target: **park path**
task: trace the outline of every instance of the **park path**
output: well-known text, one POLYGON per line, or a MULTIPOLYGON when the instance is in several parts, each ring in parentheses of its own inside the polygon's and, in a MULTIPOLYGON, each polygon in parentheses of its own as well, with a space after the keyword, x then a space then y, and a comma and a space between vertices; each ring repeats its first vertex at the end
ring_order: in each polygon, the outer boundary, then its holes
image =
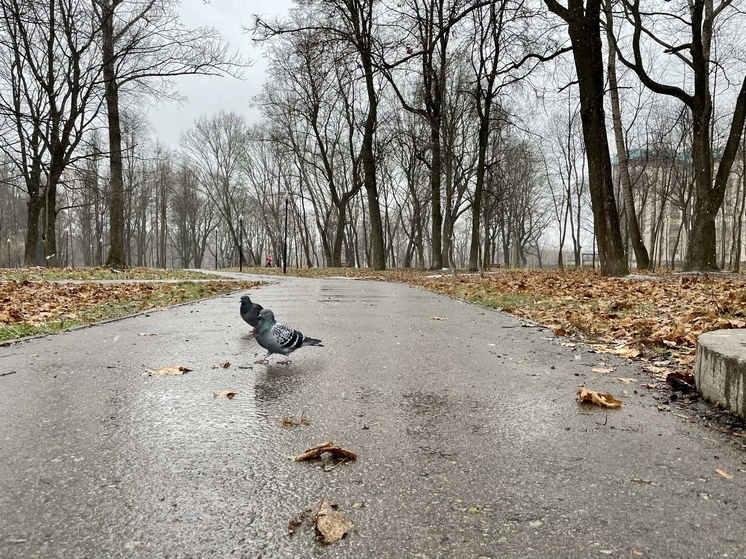
POLYGON ((718 434, 670 413, 660 413, 649 391, 640 386, 648 380, 635 364, 564 344, 545 329, 524 325, 516 318, 404 285, 345 279, 268 278, 271 283, 251 291, 252 299, 274 310, 278 319, 324 341, 325 348, 301 348, 289 366, 253 364, 261 352, 238 315, 239 293, 0 348, 0 558, 308 558, 540 558, 639 557, 675 558, 746 557, 746 456, 718 434), (356 527, 345 539, 322 549, 309 532, 287 536, 289 519, 324 496, 334 501, 356 527), (334 467, 289 461, 288 457, 329 439, 358 454, 358 460, 334 467), (578 405, 575 394, 580 384, 621 397, 625 406, 615 411, 578 405), (179 364, 193 369, 183 376, 149 377, 145 370, 179 364), (282 415, 296 416, 303 410, 310 426, 281 427, 282 415), (600 360, 618 367, 611 375, 591 372, 600 360), (233 399, 212 396, 218 390, 237 391, 233 399), (638 379, 625 385, 614 377, 638 379))

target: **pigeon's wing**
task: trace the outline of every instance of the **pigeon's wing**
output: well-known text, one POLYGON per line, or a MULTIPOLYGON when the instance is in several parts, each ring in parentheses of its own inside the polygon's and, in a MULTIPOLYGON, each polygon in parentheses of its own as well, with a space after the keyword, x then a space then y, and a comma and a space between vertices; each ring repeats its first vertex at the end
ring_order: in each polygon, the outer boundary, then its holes
POLYGON ((277 322, 272 329, 272 335, 275 340, 281 349, 277 352, 289 353, 302 345, 304 337, 302 333, 299 331, 277 322))

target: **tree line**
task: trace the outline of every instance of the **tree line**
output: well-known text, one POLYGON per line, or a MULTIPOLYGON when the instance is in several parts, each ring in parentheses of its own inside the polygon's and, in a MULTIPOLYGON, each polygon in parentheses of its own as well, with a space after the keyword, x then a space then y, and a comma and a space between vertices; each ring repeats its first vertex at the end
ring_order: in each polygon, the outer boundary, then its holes
POLYGON ((262 264, 267 254, 288 255, 294 265, 487 269, 491 265, 582 265, 590 253, 606 275, 624 275, 632 262, 638 269, 682 265, 686 270, 740 269, 746 161, 741 143, 746 112, 746 71, 739 29, 746 16, 729 0, 566 0, 302 0, 280 19, 252 19, 252 39, 262 45, 270 67, 256 104, 262 120, 250 124, 244 115, 220 111, 200 117, 183 133, 178 149, 166 149, 151 135, 138 107, 148 95, 169 93, 167 77, 187 73, 239 73, 246 64, 228 52, 213 30, 187 30, 180 26, 172 3, 162 0, 2 0, 4 51, 0 63, 3 167, 0 239, 8 232, 8 259, 23 246, 23 263, 188 266, 262 264))

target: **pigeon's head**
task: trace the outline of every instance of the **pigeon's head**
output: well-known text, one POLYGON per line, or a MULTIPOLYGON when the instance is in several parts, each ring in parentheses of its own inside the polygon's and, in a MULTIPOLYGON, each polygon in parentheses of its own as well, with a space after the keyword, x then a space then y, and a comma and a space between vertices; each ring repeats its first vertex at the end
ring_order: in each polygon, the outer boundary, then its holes
POLYGON ((242 303, 251 304, 251 300, 249 296, 248 295, 244 295, 240 298, 241 302, 242 303))
POLYGON ((261 321, 266 321, 270 322, 274 320, 274 316, 273 312, 269 309, 262 309, 259 314, 258 319, 261 321))

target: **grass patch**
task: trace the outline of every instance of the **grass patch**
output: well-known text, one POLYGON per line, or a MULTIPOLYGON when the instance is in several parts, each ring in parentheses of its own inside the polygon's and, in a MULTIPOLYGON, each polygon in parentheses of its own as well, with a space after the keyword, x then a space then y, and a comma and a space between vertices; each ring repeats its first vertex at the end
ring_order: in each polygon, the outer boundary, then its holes
POLYGON ((88 268, 47 268, 37 267, 33 268, 10 269, 8 268, 0 269, 0 280, 11 281, 51 281, 72 280, 85 281, 90 280, 94 281, 101 280, 184 280, 188 279, 199 280, 208 280, 215 277, 205 273, 176 269, 133 268, 121 270, 116 270, 104 267, 88 268))
POLYGON ((518 294, 508 293, 506 294, 498 294, 494 295, 486 294, 478 294, 465 297, 467 301, 490 308, 502 310, 509 312, 518 309, 527 311, 533 309, 536 304, 536 297, 531 294, 518 294))

